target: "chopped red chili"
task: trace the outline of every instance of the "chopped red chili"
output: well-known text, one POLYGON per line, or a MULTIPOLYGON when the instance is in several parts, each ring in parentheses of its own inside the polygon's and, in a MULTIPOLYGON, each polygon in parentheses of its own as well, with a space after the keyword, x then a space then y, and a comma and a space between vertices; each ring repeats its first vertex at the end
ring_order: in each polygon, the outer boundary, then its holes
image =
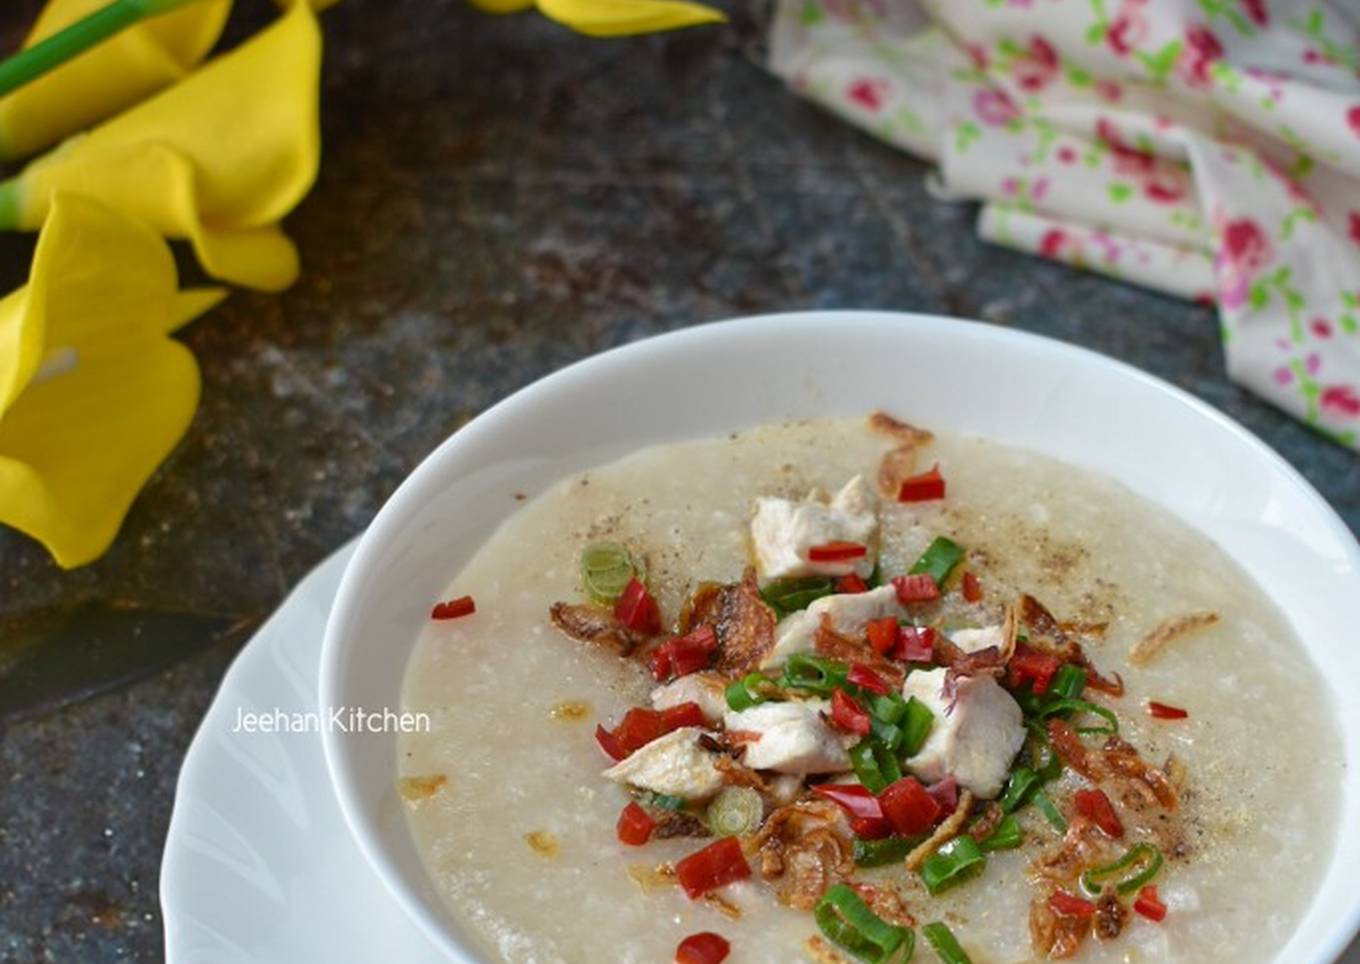
POLYGON ((632 846, 641 846, 649 840, 656 823, 636 802, 630 802, 623 809, 618 820, 616 829, 618 838, 622 843, 632 846))
POLYGON ((644 745, 678 728, 692 726, 700 727, 705 725, 706 721, 701 708, 694 702, 688 702, 660 711, 642 708, 631 708, 612 732, 597 724, 595 736, 603 751, 614 760, 622 760, 644 745))
POLYGON ((963 574, 961 589, 963 597, 967 602, 976 603, 983 599, 983 589, 979 579, 976 574, 969 570, 963 574))
POLYGON ((872 820, 883 819, 884 813, 880 801, 866 787, 856 784, 819 784, 812 787, 813 792, 833 801, 843 808, 851 817, 872 820))
POLYGON ((851 817, 849 822, 854 836, 866 840, 879 840, 893 835, 894 829, 892 824, 885 818, 863 818, 851 817))
POLYGON ((940 592, 934 578, 928 572, 894 577, 892 581, 900 602, 906 604, 936 600, 940 597, 940 592))
POLYGON ((869 692, 881 695, 887 695, 893 689, 880 675, 866 665, 860 663, 856 663, 851 665, 847 675, 847 682, 854 684, 869 692))
POLYGON ((1167 916, 1167 907, 1159 898, 1156 885, 1148 884, 1143 887, 1133 905, 1134 910, 1142 916, 1155 922, 1160 922, 1167 916))
POLYGON ((835 689, 832 696, 831 720, 838 727, 845 731, 862 735, 868 735, 871 729, 871 721, 868 714, 853 697, 849 696, 844 690, 835 689))
POLYGON ((659 606, 642 582, 635 577, 629 581, 615 603, 614 615, 626 628, 653 635, 661 631, 659 606))
POLYGON ((851 573, 839 578, 836 585, 837 592, 843 594, 856 594, 865 592, 869 589, 866 583, 857 573, 851 573))
POLYGON ((652 674, 656 680, 663 682, 698 671, 707 667, 717 649, 717 640, 714 628, 704 623, 684 636, 673 638, 662 643, 651 655, 649 663, 652 674))
POLYGON ((678 945, 675 957, 676 964, 718 964, 727 958, 730 952, 730 943, 718 934, 711 932, 700 932, 687 937, 678 945))
POLYGON ((1031 690, 1036 694, 1041 694, 1046 692, 1054 675, 1063 664, 1056 656, 1032 648, 1022 643, 1017 643, 1013 654, 1008 664, 1008 674, 1007 683, 1013 690, 1027 682, 1031 683, 1031 690))
POLYGON ((945 482, 939 471, 938 462, 929 471, 909 477, 901 483, 898 494, 898 502, 915 502, 935 500, 944 498, 946 489, 945 482))
POLYGON ((898 644, 889 655, 896 659, 908 662, 928 663, 932 661, 937 632, 933 627, 904 626, 899 628, 898 644))
POLYGON ((884 814, 898 832, 905 836, 915 836, 928 832, 941 815, 941 806, 915 777, 907 776, 886 787, 879 797, 884 814))
POLYGON ((1096 913, 1097 908, 1094 903, 1075 896, 1062 890, 1058 890, 1050 898, 1048 902, 1050 908, 1060 916, 1067 917, 1090 918, 1096 913))
POLYGON ((813 562, 833 562, 844 561, 861 558, 867 555, 867 548, 864 544, 848 541, 838 540, 811 547, 808 551, 808 559, 813 562))
POLYGON ((437 602, 431 612, 431 620, 449 620, 469 615, 475 612, 475 603, 472 597, 468 595, 445 602, 437 602))
POLYGON ((898 636, 898 624, 896 618, 890 616, 870 621, 867 625, 867 638, 872 649, 879 654, 886 654, 897 644, 898 636))
POLYGON ((1164 719, 1183 719, 1189 716, 1188 710, 1156 701, 1149 701, 1147 705, 1148 711, 1153 718, 1164 719))
POLYGON ((1078 813, 1095 823, 1103 832, 1112 838, 1123 838, 1124 828, 1107 795, 1098 789, 1076 791, 1073 799, 1078 813))
POLYGON ((751 872, 738 839, 729 835, 678 861, 675 866, 677 879, 688 896, 695 899, 710 891, 729 883, 748 878, 751 872))

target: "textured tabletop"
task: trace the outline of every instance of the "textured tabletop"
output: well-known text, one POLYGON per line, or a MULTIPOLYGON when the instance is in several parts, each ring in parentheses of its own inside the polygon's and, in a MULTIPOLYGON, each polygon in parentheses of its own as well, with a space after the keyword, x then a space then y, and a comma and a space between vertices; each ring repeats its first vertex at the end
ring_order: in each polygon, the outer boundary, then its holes
MULTIPOLYGON (((934 201, 924 189, 924 167, 803 104, 752 63, 751 31, 735 27, 624 41, 587 40, 530 15, 488 18, 453 0, 345 1, 323 15, 328 43, 323 86, 324 159, 318 185, 287 223, 304 256, 301 282, 279 297, 239 292, 184 332, 204 371, 203 402, 187 437, 137 500, 114 548, 94 565, 64 574, 30 541, 0 532, 0 640, 34 610, 59 613, 95 598, 196 612, 262 617, 315 562, 362 528, 414 463, 468 418, 518 387, 585 355, 660 331, 745 313, 817 307, 891 308, 971 316, 1089 346, 1172 381, 1241 421, 1299 467, 1355 529, 1360 527, 1360 457, 1328 442, 1226 381, 1213 312, 980 243, 973 235, 974 207, 934 201)), ((157 868, 181 756, 240 638, 189 654, 168 671, 0 733, 0 961, 154 961, 162 957, 157 868)), ((7 290, 23 280, 32 239, 0 236, 0 277, 7 290)), ((24 0, 2 14, 0 38, 11 47, 37 4, 24 0)), ((243 0, 230 32, 236 38, 271 9, 259 0, 243 0)))

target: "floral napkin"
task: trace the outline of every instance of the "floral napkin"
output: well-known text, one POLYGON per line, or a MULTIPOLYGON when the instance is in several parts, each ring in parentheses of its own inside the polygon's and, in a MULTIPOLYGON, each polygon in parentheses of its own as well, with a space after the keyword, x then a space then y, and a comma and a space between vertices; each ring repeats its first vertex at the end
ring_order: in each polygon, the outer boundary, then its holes
POLYGON ((983 201, 978 228, 981 237, 1193 300, 1218 303, 1229 375, 1340 443, 1360 449, 1360 5, 1292 0, 779 0, 770 36, 770 68, 796 90, 887 142, 935 162, 942 196, 983 201))

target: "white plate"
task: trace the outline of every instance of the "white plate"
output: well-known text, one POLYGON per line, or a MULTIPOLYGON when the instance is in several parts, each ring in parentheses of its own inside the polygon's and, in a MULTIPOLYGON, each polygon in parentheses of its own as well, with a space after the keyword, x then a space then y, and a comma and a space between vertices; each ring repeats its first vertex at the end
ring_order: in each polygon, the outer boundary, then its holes
MULTIPOLYGON (((537 493, 567 474, 661 441, 708 436, 768 421, 886 408, 926 425, 996 438, 1112 475, 1214 538, 1281 606, 1331 685, 1345 742, 1344 816, 1315 899, 1276 961, 1280 964, 1325 964, 1350 944, 1360 920, 1360 707, 1353 695, 1360 678, 1360 547, 1339 518, 1295 470, 1237 424, 1180 390, 1108 357, 1028 333, 953 319, 882 312, 832 311, 762 317, 690 328, 595 356, 542 379, 482 414, 444 443, 412 473, 373 520, 345 574, 326 631, 319 686, 324 706, 399 707, 403 670, 433 600, 515 507, 510 492, 537 493)), ((396 789, 397 743, 390 734, 345 735, 327 729, 321 737, 341 810, 370 863, 435 942, 456 960, 477 960, 477 946, 435 893, 410 834, 396 789)))
POLYGON ((319 735, 312 733, 273 734, 234 732, 238 709, 304 712, 317 710, 319 657, 324 626, 342 573, 357 543, 351 542, 314 569, 294 590, 234 661, 191 745, 181 771, 161 869, 160 892, 168 964, 370 964, 378 961, 429 964, 446 960, 416 928, 364 860, 345 827, 326 772, 319 735))

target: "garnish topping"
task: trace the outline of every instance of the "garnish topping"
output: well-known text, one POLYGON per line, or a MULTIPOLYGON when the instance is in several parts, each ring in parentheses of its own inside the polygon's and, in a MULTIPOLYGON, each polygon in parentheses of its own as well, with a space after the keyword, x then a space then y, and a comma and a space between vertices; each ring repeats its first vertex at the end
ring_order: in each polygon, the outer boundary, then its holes
POLYGON ((727 884, 750 877, 751 871, 738 840, 734 835, 719 840, 677 862, 675 869, 678 882, 691 899, 697 899, 710 891, 727 884))
POLYGON ((900 602, 904 604, 933 601, 940 597, 940 590, 934 578, 930 574, 922 573, 895 577, 891 580, 900 602))
POLYGON ((1149 884, 1141 888, 1138 896, 1133 905, 1134 910, 1142 916, 1155 922, 1161 922, 1166 916, 1168 907, 1159 899, 1156 885, 1149 884))
POLYGON ((437 602, 431 610, 431 619, 440 621, 458 618, 472 614, 476 609, 474 599, 468 595, 445 602, 437 602))
POLYGON ((902 481, 897 494, 897 501, 905 503, 911 503, 944 499, 946 487, 945 481, 939 471, 938 462, 926 472, 911 476, 902 481))
POLYGON ((614 616, 628 629, 652 635, 659 633, 661 629, 659 606, 643 583, 634 575, 628 581, 615 603, 614 616))
POLYGON ((876 915, 853 888, 845 884, 838 883, 829 888, 814 909, 814 917, 821 931, 831 942, 870 964, 902 964, 910 959, 914 944, 914 933, 907 928, 888 923, 876 915))
POLYGON ((588 545, 581 551, 580 566, 582 581, 587 593, 594 602, 606 605, 614 603, 637 573, 631 555, 622 544, 611 542, 596 542, 588 545))
POLYGON ((678 945, 675 958, 676 964, 719 964, 730 954, 730 943, 725 939, 714 932, 700 932, 687 937, 678 945))
POLYGON ((718 648, 716 633, 711 626, 704 624, 691 630, 688 634, 667 640, 655 649, 649 659, 649 667, 654 678, 662 683, 707 668, 718 648))
POLYGON ((1155 718, 1169 720, 1184 719, 1190 715, 1187 710, 1157 701, 1149 701, 1147 705, 1149 714, 1155 718))
POLYGON ((829 562, 844 561, 861 558, 867 555, 867 547, 860 543, 839 540, 811 547, 808 551, 808 560, 815 562, 829 562))
POLYGON ((618 820, 616 829, 618 838, 622 843, 632 846, 641 846, 649 840, 656 823, 637 802, 630 802, 623 809, 618 820))

